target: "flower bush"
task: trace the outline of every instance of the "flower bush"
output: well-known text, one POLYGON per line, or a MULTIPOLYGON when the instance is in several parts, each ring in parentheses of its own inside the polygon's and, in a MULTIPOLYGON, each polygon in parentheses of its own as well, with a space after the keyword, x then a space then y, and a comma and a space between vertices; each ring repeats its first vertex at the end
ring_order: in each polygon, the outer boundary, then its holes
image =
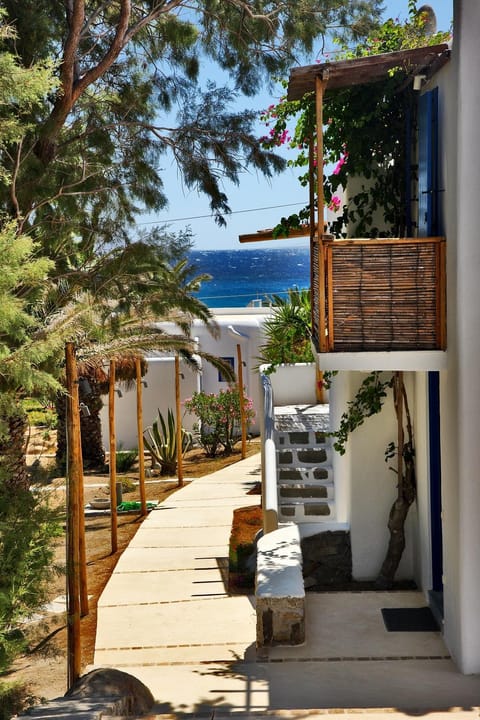
MULTIPOLYGON (((195 392, 192 397, 184 401, 184 408, 198 417, 198 422, 194 427, 197 439, 208 457, 215 457, 222 448, 225 455, 231 454, 234 445, 241 437, 240 395, 237 388, 231 387, 226 390, 222 390, 217 394, 208 394, 204 392, 195 392)), ((255 416, 252 400, 244 396, 244 407, 247 426, 255 416)))

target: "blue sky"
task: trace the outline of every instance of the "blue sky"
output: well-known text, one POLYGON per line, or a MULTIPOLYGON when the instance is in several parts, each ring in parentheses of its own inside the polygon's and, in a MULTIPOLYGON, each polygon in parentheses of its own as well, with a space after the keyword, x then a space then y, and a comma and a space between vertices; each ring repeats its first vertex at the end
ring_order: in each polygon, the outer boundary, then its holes
MULTIPOLYGON (((227 218, 227 228, 219 228, 211 217, 207 199, 194 192, 189 192, 183 187, 175 166, 165 166, 164 178, 169 200, 169 207, 157 216, 145 218, 141 227, 147 228, 155 221, 159 224, 168 224, 170 231, 177 231, 188 226, 192 229, 196 250, 258 248, 266 243, 239 244, 238 235, 274 226, 282 215, 288 215, 297 211, 308 203, 307 190, 301 187, 296 178, 298 171, 289 169, 269 180, 252 172, 242 175, 239 187, 226 182, 224 189, 229 199, 232 214, 227 218)), ((429 0, 437 16, 438 29, 447 30, 451 25, 453 0, 429 0)), ((404 20, 408 14, 408 0, 385 0, 385 17, 398 17, 404 20)), ((280 97, 280 90, 277 98, 267 92, 253 99, 239 98, 239 108, 247 105, 260 111, 280 97)), ((305 245, 305 240, 272 241, 267 244, 269 248, 285 246, 286 242, 290 245, 305 245)))

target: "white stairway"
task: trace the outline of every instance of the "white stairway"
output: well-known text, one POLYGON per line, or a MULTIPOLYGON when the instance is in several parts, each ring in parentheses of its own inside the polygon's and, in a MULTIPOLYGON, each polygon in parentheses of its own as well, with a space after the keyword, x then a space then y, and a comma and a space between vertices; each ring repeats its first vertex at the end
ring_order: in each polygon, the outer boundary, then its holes
POLYGON ((301 523, 331 521, 336 519, 333 475, 332 468, 332 451, 330 440, 324 431, 308 429, 302 430, 276 430, 277 475, 279 518, 280 522, 292 522, 301 523))

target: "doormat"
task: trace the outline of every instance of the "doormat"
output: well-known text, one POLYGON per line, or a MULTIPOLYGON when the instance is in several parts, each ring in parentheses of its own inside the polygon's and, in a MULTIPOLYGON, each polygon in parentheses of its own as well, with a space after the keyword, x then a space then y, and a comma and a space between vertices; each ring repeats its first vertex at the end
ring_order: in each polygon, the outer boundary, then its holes
POLYGON ((429 607, 415 607, 413 608, 382 608, 381 611, 386 629, 390 632, 425 632, 438 631, 439 627, 429 607))

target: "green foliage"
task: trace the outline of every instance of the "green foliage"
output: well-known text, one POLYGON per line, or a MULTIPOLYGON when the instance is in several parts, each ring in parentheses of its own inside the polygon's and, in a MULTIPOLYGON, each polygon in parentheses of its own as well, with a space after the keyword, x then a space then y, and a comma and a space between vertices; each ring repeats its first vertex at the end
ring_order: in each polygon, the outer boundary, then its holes
POLYGON ((0 483, 0 563, 2 570, 0 574, 0 673, 5 672, 17 654, 25 648, 26 638, 21 625, 22 620, 36 612, 48 599, 49 584, 52 572, 56 570, 53 565, 54 551, 53 544, 56 537, 61 534, 58 513, 50 508, 44 494, 34 494, 28 490, 11 493, 0 483))
POLYGON ((25 398, 22 403, 23 408, 27 414, 29 425, 36 427, 46 427, 50 429, 55 429, 57 422, 57 417, 54 406, 48 401, 42 401, 41 399, 31 398, 25 398))
MULTIPOLYGON (((225 455, 231 454, 235 444, 241 437, 241 416, 240 395, 237 387, 231 387, 226 390, 222 390, 217 394, 208 394, 204 392, 195 392, 190 399, 184 401, 184 408, 198 417, 199 422, 196 428, 197 436, 200 444, 206 452, 207 457, 216 457, 221 447, 225 455)), ((252 400, 244 396, 244 408, 247 425, 255 416, 252 400)))
MULTIPOLYGON (((175 474, 177 466, 177 426, 175 417, 173 412, 169 407, 166 422, 159 409, 157 418, 150 427, 144 431, 144 441, 147 448, 152 455, 152 459, 160 465, 162 475, 171 475, 175 474)), ((187 431, 182 426, 181 430, 182 446, 181 450, 183 455, 191 447, 193 438, 191 433, 187 431)))
POLYGON ((24 713, 30 704, 31 698, 27 686, 19 682, 4 682, 0 681, 0 720, 10 720, 20 714, 24 713))
POLYGON ((266 343, 259 348, 260 354, 259 359, 262 364, 269 364, 270 372, 274 372, 276 366, 283 363, 294 363, 313 362, 314 359, 310 343, 311 331, 311 314, 310 291, 305 289, 299 290, 295 288, 289 289, 287 299, 275 295, 272 299, 273 305, 273 316, 269 317, 264 325, 266 343))
POLYGON ((364 423, 365 419, 380 412, 387 394, 387 389, 392 387, 393 378, 390 376, 385 379, 379 371, 374 371, 367 376, 361 384, 353 400, 347 402, 347 410, 342 414, 339 429, 329 435, 335 438, 334 447, 342 456, 345 452, 345 447, 349 437, 352 432, 364 423))
POLYGON ((136 491, 136 485, 134 481, 130 478, 125 477, 121 478, 122 493, 125 494, 131 493, 136 491))
POLYGON ((255 539, 263 525, 263 518, 261 505, 238 508, 234 510, 229 545, 229 592, 247 591, 248 588, 253 589, 255 584, 255 561, 251 559, 255 557, 255 539))
POLYGON ((96 6, 84 4, 85 18, 77 9, 81 0, 72 0, 66 13, 58 3, 31 4, 5 0, 6 20, 15 25, 16 39, 5 39, 7 49, 18 53, 18 63, 26 67, 58 61, 58 84, 25 119, 24 129, 29 129, 21 145, 3 159, 11 176, 15 168, 17 180, 2 197, 5 208, 13 196, 24 222, 42 237, 51 254, 64 265, 95 242, 109 243, 127 238, 138 212, 161 210, 168 202, 160 168, 174 159, 187 187, 207 194, 215 220, 223 225, 230 206, 221 184, 224 177, 237 184, 246 165, 268 176, 285 166, 281 158, 259 147, 255 131, 256 114, 250 110, 238 112, 231 110, 240 92, 253 96, 265 81, 289 68, 298 52, 312 52, 315 39, 327 33, 331 24, 341 25, 349 37, 364 36, 379 13, 380 0, 320 0, 257 2, 254 9, 239 0, 224 2, 206 0, 193 7, 184 0, 175 3, 141 2, 124 4, 122 13, 114 11, 107 2, 96 6), (233 89, 202 80, 203 63, 214 62, 233 83, 233 89))
POLYGON ((116 471, 120 473, 127 472, 133 467, 137 460, 138 456, 138 450, 134 449, 126 451, 120 450, 116 452, 116 471))
MULTIPOLYGON (((345 237, 348 226, 353 237, 401 236, 405 234, 405 198, 406 122, 414 113, 415 99, 411 86, 404 87, 405 71, 398 67, 384 80, 368 84, 368 93, 362 85, 327 91, 324 100, 324 197, 327 205, 340 211, 328 230, 337 237, 345 237), (336 193, 339 189, 348 188, 348 180, 358 178, 355 194, 350 193, 348 204, 341 207, 341 199, 336 193), (383 216, 378 228, 374 223, 379 212, 383 216)), ((286 142, 297 151, 296 158, 287 162, 291 167, 305 168, 308 164, 309 141, 315 130, 314 93, 308 93, 299 101, 282 100, 278 105, 269 107, 262 117, 268 125, 273 124, 268 136, 264 138, 264 147, 271 149, 286 142), (289 130, 292 121, 296 124, 289 130)), ((335 56, 335 60, 349 59, 445 42, 450 36, 445 32, 428 35, 425 27, 426 15, 418 11, 416 3, 411 1, 409 5, 409 19, 403 24, 390 18, 353 49, 339 40, 340 53, 335 56)), ((282 219, 273 231, 276 236, 286 236, 290 230, 309 219, 308 207, 299 213, 282 219)), ((308 185, 308 173, 303 172, 299 179, 302 185, 308 185)))

